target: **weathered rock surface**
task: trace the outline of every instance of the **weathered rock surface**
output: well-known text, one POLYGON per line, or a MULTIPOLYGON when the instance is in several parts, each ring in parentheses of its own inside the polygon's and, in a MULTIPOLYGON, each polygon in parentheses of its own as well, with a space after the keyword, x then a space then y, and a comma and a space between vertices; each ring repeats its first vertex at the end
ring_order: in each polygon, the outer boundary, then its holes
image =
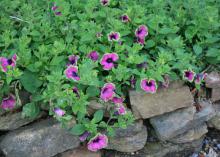
POLYGON ((212 94, 211 99, 213 102, 218 101, 220 100, 220 88, 213 88, 212 90, 212 94))
POLYGON ((219 130, 220 130, 220 103, 216 104, 214 106, 216 112, 216 116, 215 116, 211 119, 208 121, 208 125, 211 127, 213 127, 219 130))
POLYGON ((203 140, 203 136, 202 138, 192 142, 183 144, 177 144, 157 142, 150 142, 146 144, 144 148, 134 154, 129 154, 118 152, 109 151, 111 152, 105 152, 103 157, 188 157, 194 153, 192 152, 199 150, 199 149, 202 145, 203 140))
POLYGON ((143 92, 130 91, 129 93, 130 97, 130 100, 132 108, 135 112, 135 115, 140 117, 140 116, 145 119, 151 117, 176 110, 177 109, 185 107, 192 105, 193 101, 193 98, 190 92, 188 87, 183 85, 183 83, 178 81, 179 82, 175 82, 171 83, 169 88, 168 89, 162 88, 164 89, 158 89, 157 93, 153 94, 147 94, 143 92))
POLYGON ((127 129, 118 129, 116 130, 116 134, 114 137, 110 137, 108 147, 105 149, 111 149, 116 150, 122 152, 134 152, 143 148, 146 143, 147 139, 147 130, 142 121, 138 121, 140 122, 135 122, 134 124, 127 127, 127 129))
POLYGON ((52 119, 47 119, 49 120, 44 120, 42 121, 29 126, 23 127, 8 133, 4 136, 0 142, 0 151, 2 151, 6 157, 50 157, 62 152, 66 151, 66 150, 75 148, 79 146, 80 142, 78 138, 78 137, 72 135, 64 129, 60 127, 60 124, 56 121, 52 119))
MULTIPOLYGON (((101 109, 105 111, 111 110, 110 109, 111 105, 112 106, 110 103, 105 103, 103 104, 99 102, 96 100, 91 100, 88 105, 88 114, 91 115, 95 113, 96 111, 101 109)), ((109 112, 105 112, 104 115, 105 117, 109 117, 109 115, 110 117, 109 112)))
POLYGON ((210 72, 212 73, 208 74, 205 80, 205 83, 206 87, 211 88, 220 88, 220 74, 217 72, 210 72))
POLYGON ((22 117, 22 113, 20 112, 16 112, 18 113, 12 113, 6 114, 6 115, 1 117, 0 120, 0 131, 13 130, 30 123, 37 119, 38 118, 42 117, 45 114, 43 113, 42 113, 36 118, 35 119, 25 118, 22 117))
POLYGON ((154 117, 150 119, 150 122, 154 128, 159 139, 163 141, 166 140, 170 139, 178 135, 182 134, 188 130, 196 127, 202 124, 210 119, 215 116, 215 111, 211 103, 202 101, 204 102, 200 102, 202 109, 201 111, 197 112, 196 111, 195 107, 191 107, 180 109, 174 112, 168 113, 165 114, 160 116, 154 117))
POLYGON ((182 134, 169 140, 170 142, 175 143, 188 143, 199 139, 208 132, 207 125, 205 124, 202 125, 189 130, 182 134))
POLYGON ((79 147, 75 149, 69 150, 65 152, 59 154, 53 157, 101 157, 101 152, 93 152, 89 151, 86 147, 80 146, 82 147, 79 147))

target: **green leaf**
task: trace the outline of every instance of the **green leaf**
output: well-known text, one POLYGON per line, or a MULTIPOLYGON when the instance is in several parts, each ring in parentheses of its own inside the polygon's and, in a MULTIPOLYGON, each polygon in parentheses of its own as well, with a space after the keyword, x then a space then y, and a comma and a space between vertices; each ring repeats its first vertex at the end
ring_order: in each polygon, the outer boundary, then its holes
POLYGON ((29 103, 25 105, 24 105, 22 110, 22 114, 24 117, 35 118, 39 115, 40 111, 40 110, 39 106, 34 103, 29 103))
POLYGON ((43 82, 38 79, 38 75, 36 73, 28 72, 30 71, 25 71, 21 77, 20 76, 20 80, 25 89, 26 90, 31 93, 35 93, 37 91, 38 87, 39 87, 43 84, 41 83, 43 82))
POLYGON ((100 122, 103 118, 104 113, 103 110, 99 110, 97 111, 96 111, 92 120, 95 124, 96 123, 100 122))
POLYGON ((196 55, 200 55, 202 52, 202 47, 198 46, 200 45, 195 45, 194 44, 193 49, 196 54, 196 55))
POLYGON ((84 125, 80 124, 76 124, 70 131, 72 134, 76 135, 80 135, 84 133, 86 129, 84 125))
POLYGON ((88 87, 86 90, 86 94, 90 97, 94 97, 98 95, 99 95, 100 91, 99 88, 92 86, 88 87))

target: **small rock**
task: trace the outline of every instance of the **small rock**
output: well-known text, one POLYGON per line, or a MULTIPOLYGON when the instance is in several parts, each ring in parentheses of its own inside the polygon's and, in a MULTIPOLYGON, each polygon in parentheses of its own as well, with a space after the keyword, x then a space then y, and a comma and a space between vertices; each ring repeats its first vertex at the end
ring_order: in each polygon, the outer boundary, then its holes
POLYGON ((214 88, 212 89, 212 93, 211 100, 214 102, 220 100, 220 88, 214 88))
POLYGON ((127 129, 116 129, 116 133, 114 137, 110 137, 108 147, 105 149, 111 149, 116 150, 122 152, 134 152, 143 148, 147 140, 147 130, 142 121, 137 121, 139 122, 136 122, 132 125, 128 126, 127 129))
POLYGON ((153 94, 147 94, 143 92, 131 91, 129 92, 130 98, 131 106, 137 117, 137 120, 140 116, 145 119, 151 117, 176 110, 177 109, 185 107, 192 105, 193 101, 193 98, 188 87, 183 85, 183 82, 179 82, 175 82, 171 83, 169 88, 162 88, 158 89, 157 93, 153 94))
POLYGON ((220 88, 220 74, 217 72, 210 72, 212 73, 208 74, 205 80, 206 87, 211 88, 220 88))
POLYGON ((90 151, 85 147, 82 146, 71 150, 69 150, 67 151, 59 154, 53 157, 101 157, 101 153, 100 151, 96 152, 92 152, 90 151))
POLYGON ((159 116, 151 118, 150 122, 154 128, 159 139, 163 141, 168 140, 178 135, 182 134, 188 130, 196 127, 202 124, 210 119, 215 116, 215 111, 211 103, 202 101, 204 102, 200 102, 202 109, 200 112, 196 112, 195 107, 190 107, 182 109, 180 109, 176 111, 159 116))
POLYGON ((207 126, 208 125, 204 124, 203 125, 196 127, 190 130, 188 130, 188 131, 169 140, 170 141, 174 143, 186 143, 191 142, 195 140, 199 139, 208 132, 207 126))
POLYGON ((219 130, 220 130, 220 103, 217 104, 216 105, 215 103, 214 108, 216 112, 216 115, 208 121, 208 126, 213 127, 219 130))
POLYGON ((18 113, 12 113, 6 114, 6 115, 1 117, 0 120, 0 131, 13 130, 30 123, 37 119, 42 117, 44 114, 43 112, 36 118, 35 119, 25 118, 22 117, 22 113, 20 112, 16 112, 18 113))
POLYGON ((16 130, 10 132, 3 137, 0 143, 0 151, 4 152, 5 157, 50 157, 62 152, 66 151, 66 150, 75 148, 79 146, 80 142, 77 136, 74 136, 67 131, 63 128, 61 128, 60 123, 53 119, 48 119, 40 122, 35 123, 29 126, 23 127, 16 130))

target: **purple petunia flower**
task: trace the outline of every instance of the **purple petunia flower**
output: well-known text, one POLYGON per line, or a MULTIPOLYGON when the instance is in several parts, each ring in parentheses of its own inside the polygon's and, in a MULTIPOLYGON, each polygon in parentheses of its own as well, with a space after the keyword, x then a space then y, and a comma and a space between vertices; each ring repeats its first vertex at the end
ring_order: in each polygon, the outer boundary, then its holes
POLYGON ((61 117, 65 115, 65 111, 59 108, 55 108, 54 111, 57 116, 61 117))
POLYGON ((74 91, 72 92, 76 94, 76 97, 80 98, 78 97, 80 97, 79 92, 77 87, 73 87, 72 91, 74 91))
POLYGON ((58 9, 58 6, 54 6, 56 5, 52 6, 51 10, 52 9, 54 11, 58 9))
POLYGON ((64 73, 65 73, 66 77, 69 79, 71 79, 75 81, 79 81, 80 79, 79 75, 78 74, 78 68, 75 66, 69 65, 71 66, 68 66, 64 73))
POLYGON ((105 6, 109 5, 110 1, 111 0, 100 0, 101 4, 101 5, 105 6))
POLYGON ((11 94, 7 97, 5 99, 4 97, 1 103, 1 107, 0 105, 1 108, 6 110, 7 109, 13 109, 15 107, 16 103, 15 96, 11 94))
POLYGON ((106 135, 102 134, 98 133, 100 134, 98 134, 88 142, 87 146, 89 150, 95 152, 106 147, 107 147, 108 143, 108 139, 106 135))
POLYGON ((124 98, 120 97, 113 97, 112 102, 116 104, 122 104, 124 100, 124 98))
POLYGON ((9 58, 9 59, 4 57, 0 57, 0 61, 2 69, 3 72, 7 72, 8 71, 8 67, 15 67, 16 65, 17 55, 15 54, 11 57, 13 58, 9 58))
POLYGON ((121 18, 122 22, 126 23, 130 21, 130 20, 129 16, 125 14, 126 15, 122 15, 121 18))
POLYGON ((63 14, 60 12, 55 12, 55 15, 60 16, 63 14))
POLYGON ((120 103, 116 109, 117 111, 116 110, 116 115, 125 115, 126 113, 126 108, 121 104, 120 103))
POLYGON ((114 53, 108 53, 104 54, 100 62, 100 63, 103 67, 104 70, 109 70, 113 68, 114 66, 114 62, 115 62, 119 59, 118 54, 114 53))
POLYGON ((108 36, 108 40, 111 41, 119 41, 120 37, 120 33, 118 32, 113 32, 113 31, 109 33, 108 36))
POLYGON ((142 45, 146 44, 145 43, 145 38, 137 38, 137 43, 141 44, 142 45))
POLYGON ((115 85, 112 83, 106 83, 102 89, 101 88, 101 93, 100 98, 106 102, 110 100, 114 97, 115 93, 114 91, 115 89, 115 85))
POLYGON ((192 82, 194 80, 195 74, 192 70, 184 70, 183 75, 183 79, 188 80, 190 82, 192 82))
POLYGON ((91 133, 87 131, 85 131, 79 138, 81 142, 84 142, 87 138, 87 137, 91 135, 91 133))
POLYGON ((135 36, 140 39, 144 39, 148 34, 148 30, 147 26, 143 25, 142 25, 138 27, 135 32, 135 36))
POLYGON ((137 64, 137 68, 142 68, 146 69, 147 67, 147 62, 145 61, 139 64, 137 64))
POLYGON ((97 51, 93 51, 89 53, 88 56, 91 60, 96 61, 97 61, 99 57, 99 53, 97 51))
POLYGON ((148 79, 142 79, 141 82, 141 87, 145 92, 150 93, 155 93, 157 89, 157 85, 155 80, 151 79, 147 80, 148 79))
POLYGON ((66 65, 70 66, 68 65, 72 65, 76 66, 77 64, 77 62, 79 58, 79 56, 75 55, 71 55, 68 57, 69 63, 66 65))

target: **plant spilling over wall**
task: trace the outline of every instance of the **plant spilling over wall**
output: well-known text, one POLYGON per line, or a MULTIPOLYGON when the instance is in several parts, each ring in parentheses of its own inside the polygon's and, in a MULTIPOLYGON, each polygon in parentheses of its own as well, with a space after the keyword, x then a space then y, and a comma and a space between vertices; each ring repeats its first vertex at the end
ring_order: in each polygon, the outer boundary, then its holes
POLYGON ((39 1, 19 0, 0 0, 0 48, 1 52, 0 64, 1 110, 10 110, 22 107, 24 116, 36 117, 42 109, 48 109, 49 113, 65 124, 75 116, 77 123, 70 131, 74 134, 79 135, 82 142, 88 140, 88 149, 96 151, 107 146, 108 142, 107 136, 114 136, 114 128, 124 128, 133 122, 133 116, 125 104, 126 91, 132 88, 148 93, 156 93, 159 86, 168 88, 170 80, 184 79, 199 87, 205 77, 204 69, 209 65, 215 67, 220 61, 220 28, 219 11, 220 3, 213 0, 188 0, 182 1, 160 0, 146 1, 132 0, 61 0, 53 1, 43 0, 39 1), (91 99, 97 99, 104 107, 108 101, 108 110, 98 110, 90 115, 87 109, 91 99), (26 91, 30 93, 30 102, 22 106, 19 96, 20 91, 26 91), (107 112, 108 118, 104 117, 107 112))

